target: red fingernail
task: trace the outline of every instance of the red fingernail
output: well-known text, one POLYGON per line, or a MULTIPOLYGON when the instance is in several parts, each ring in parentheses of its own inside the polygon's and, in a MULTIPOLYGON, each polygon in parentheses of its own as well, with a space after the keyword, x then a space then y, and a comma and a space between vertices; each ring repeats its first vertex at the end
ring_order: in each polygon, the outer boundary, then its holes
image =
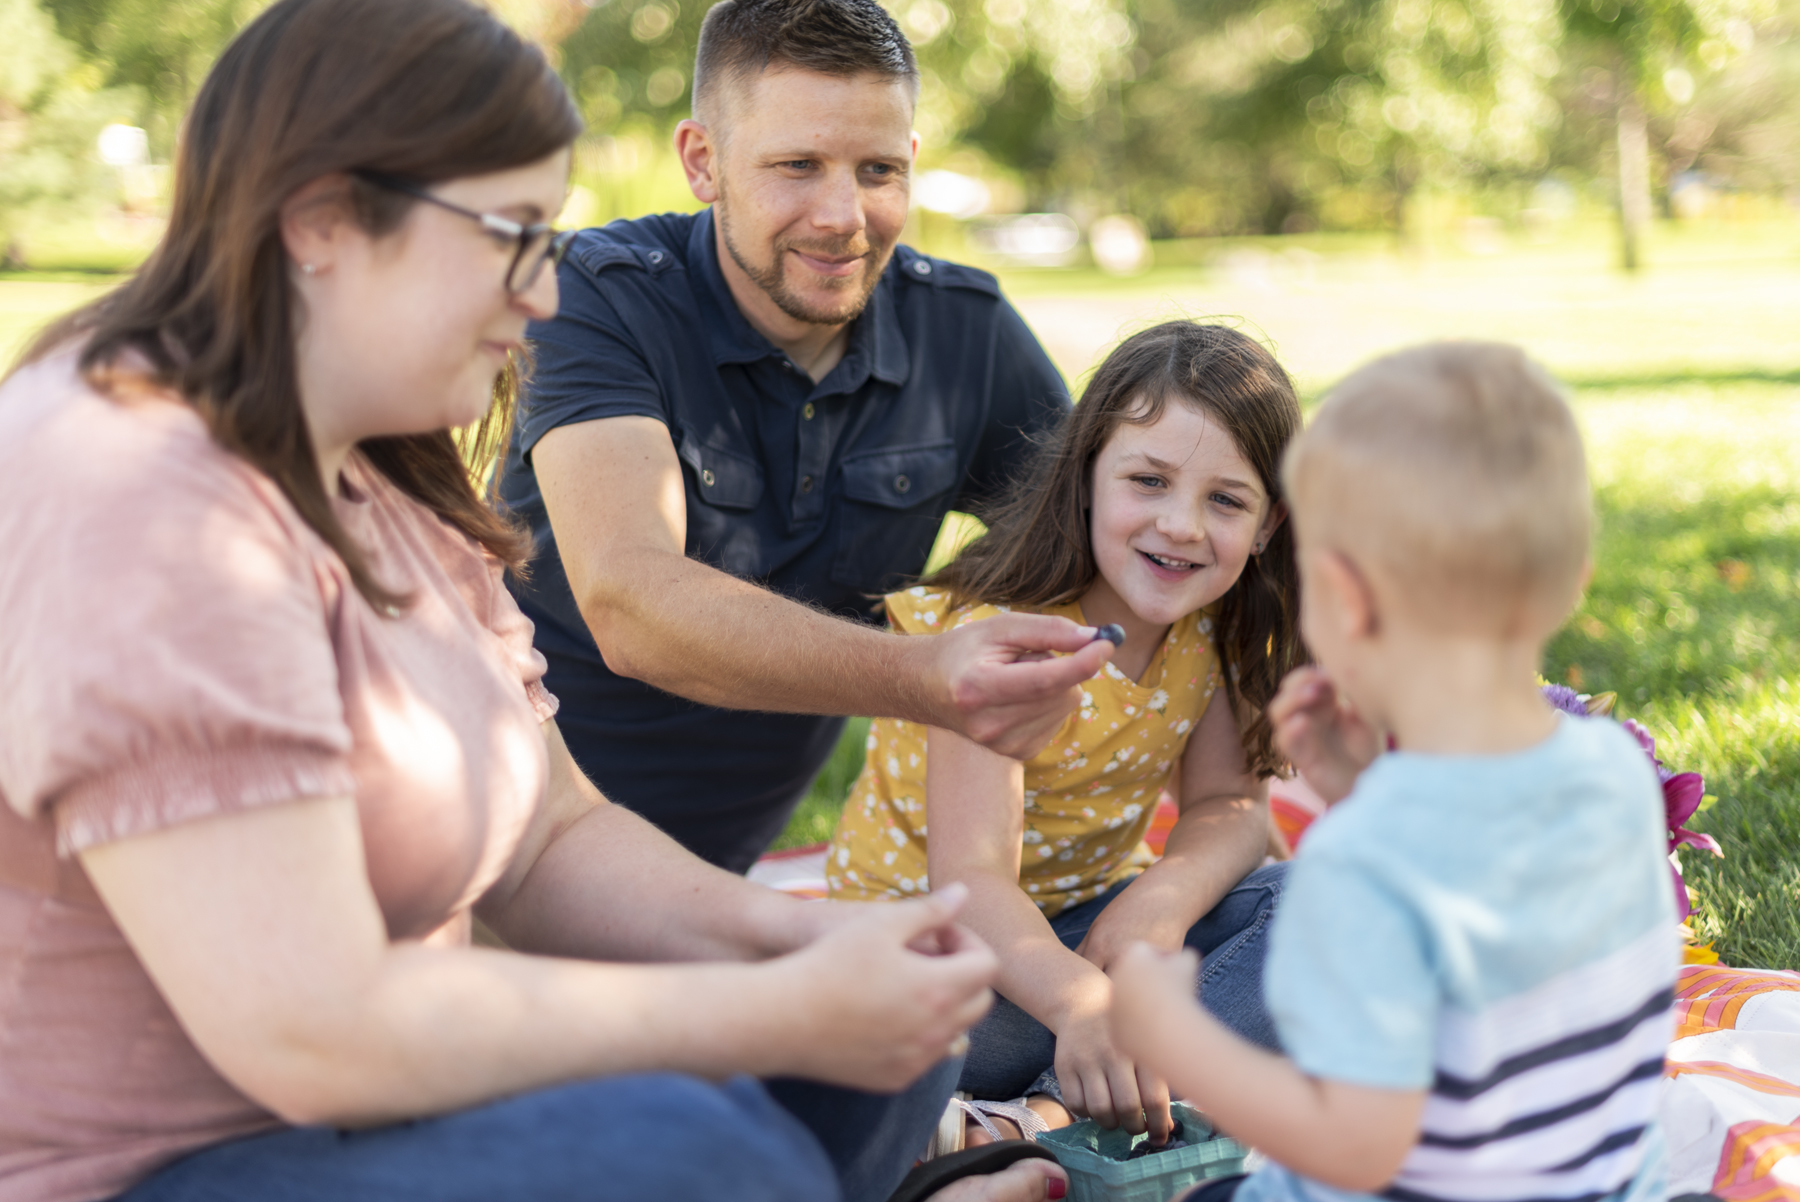
POLYGON ((1062 1178, 1050 1178, 1047 1183, 1047 1196, 1053 1202, 1064 1197, 1067 1192, 1067 1184, 1062 1178))

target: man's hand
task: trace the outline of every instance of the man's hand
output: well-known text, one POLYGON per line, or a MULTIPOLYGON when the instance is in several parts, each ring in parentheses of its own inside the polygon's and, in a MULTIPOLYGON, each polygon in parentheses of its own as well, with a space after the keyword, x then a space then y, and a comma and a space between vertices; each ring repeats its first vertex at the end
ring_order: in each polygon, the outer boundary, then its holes
POLYGON ((1004 614, 958 628, 929 639, 944 710, 929 723, 956 732, 987 748, 1017 759, 1026 759, 1047 744, 1079 705, 1079 684, 1095 675, 1116 649, 1110 641, 1095 638, 1095 630, 1059 617, 1025 614, 1004 614), (1068 652, 1054 658, 1050 652, 1068 652))
POLYGON ((1382 752, 1382 737, 1339 694, 1329 676, 1320 667, 1308 665, 1287 674, 1276 697, 1269 704, 1268 713, 1279 748, 1326 803, 1337 803, 1350 793, 1359 774, 1382 752))
POLYGON ((867 906, 788 959, 795 1045, 789 1057, 790 1073, 879 1093, 901 1090, 950 1053, 951 1045, 989 1009, 998 962, 991 949, 953 920, 968 894, 964 887, 955 884, 921 899, 867 906))

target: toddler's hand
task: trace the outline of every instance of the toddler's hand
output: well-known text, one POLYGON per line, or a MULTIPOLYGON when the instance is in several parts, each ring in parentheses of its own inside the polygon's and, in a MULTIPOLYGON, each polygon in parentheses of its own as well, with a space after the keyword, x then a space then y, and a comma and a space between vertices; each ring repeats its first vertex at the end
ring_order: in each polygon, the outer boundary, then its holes
POLYGON ((1113 983, 1109 1020, 1112 1040, 1121 1051, 1140 1063, 1154 1065, 1167 1048, 1166 1027, 1169 1016, 1199 1007, 1194 992, 1200 965, 1199 954, 1188 948, 1175 952, 1163 951, 1141 941, 1126 949, 1117 959, 1109 973, 1113 983))
POLYGON ((1328 803, 1338 802, 1350 793, 1359 774, 1383 749, 1379 734, 1339 695, 1329 676, 1319 667, 1308 664, 1288 674, 1267 710, 1279 749, 1306 778, 1307 783, 1328 803))

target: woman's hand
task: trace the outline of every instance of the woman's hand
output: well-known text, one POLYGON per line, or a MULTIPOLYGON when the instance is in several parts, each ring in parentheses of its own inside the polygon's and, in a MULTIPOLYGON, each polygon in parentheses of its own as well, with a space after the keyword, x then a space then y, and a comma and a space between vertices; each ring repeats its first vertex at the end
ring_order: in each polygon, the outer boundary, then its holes
POLYGON ((880 1093, 902 1089, 951 1052, 952 1045, 984 1014, 993 1001, 990 984, 998 970, 998 960, 987 946, 953 919, 967 897, 967 888, 953 884, 924 898, 860 907, 780 966, 789 970, 794 1015, 805 1017, 792 1025, 797 1039, 790 1056, 799 1075, 880 1093))
POLYGON ((1055 1068, 1065 1104, 1072 1113, 1087 1115, 1105 1128, 1123 1127, 1134 1135, 1148 1131, 1152 1142, 1165 1143, 1173 1129, 1168 1086, 1161 1076, 1120 1049, 1115 1043, 1104 1007, 1073 1015, 1061 1024, 1056 1040, 1055 1068))
POLYGON ((1307 665, 1290 672, 1267 709, 1279 748, 1325 802, 1334 803, 1349 795, 1359 774, 1382 752, 1382 738, 1338 692, 1330 678, 1319 666, 1307 665))

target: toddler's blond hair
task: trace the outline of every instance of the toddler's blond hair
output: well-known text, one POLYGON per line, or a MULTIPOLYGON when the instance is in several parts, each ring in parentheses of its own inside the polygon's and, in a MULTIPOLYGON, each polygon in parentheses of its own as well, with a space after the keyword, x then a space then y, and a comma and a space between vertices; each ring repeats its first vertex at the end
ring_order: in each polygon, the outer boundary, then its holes
POLYGON ((1410 615, 1438 629, 1509 635, 1549 634, 1567 615, 1578 597, 1588 563, 1592 518, 1583 447, 1571 411, 1554 381, 1516 346, 1480 342, 1447 342, 1400 351, 1365 366, 1337 385, 1285 458, 1284 480, 1302 540, 1336 549, 1388 587, 1410 615))

